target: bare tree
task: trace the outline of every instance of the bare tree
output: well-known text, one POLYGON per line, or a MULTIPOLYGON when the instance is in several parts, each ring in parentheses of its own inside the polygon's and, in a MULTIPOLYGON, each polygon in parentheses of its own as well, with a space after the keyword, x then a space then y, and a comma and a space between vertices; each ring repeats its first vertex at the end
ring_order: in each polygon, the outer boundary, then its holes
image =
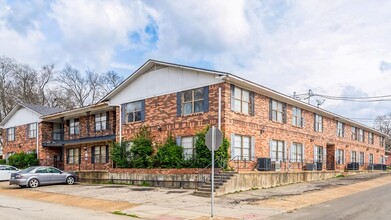
POLYGON ((101 98, 103 93, 102 90, 102 78, 99 74, 92 71, 86 71, 87 83, 86 87, 87 86, 88 86, 90 90, 90 104, 93 103, 97 102, 101 98))
POLYGON ((13 73, 13 81, 12 85, 13 89, 13 93, 16 97, 18 101, 35 104, 38 104, 39 100, 38 95, 38 88, 37 83, 38 81, 37 76, 37 72, 29 66, 28 65, 18 64, 14 72, 13 73))
POLYGON ((41 105, 46 105, 48 104, 47 95, 48 89, 47 87, 52 80, 53 80, 54 74, 54 66, 53 64, 51 65, 46 65, 42 67, 39 73, 38 83, 39 97, 40 101, 39 101, 41 105))
POLYGON ((120 84, 123 80, 124 79, 115 72, 116 71, 108 71, 102 75, 103 80, 102 81, 102 89, 103 89, 105 93, 104 95, 105 95, 110 92, 120 84))
POLYGON ((89 103, 87 102, 91 91, 91 89, 88 85, 87 81, 80 72, 80 71, 68 64, 67 64, 63 70, 60 73, 57 78, 57 82, 58 82, 60 87, 66 91, 66 93, 70 95, 69 99, 75 101, 77 107, 82 107, 88 105, 89 103))
POLYGON ((1 120, 11 111, 14 104, 9 100, 10 91, 9 91, 11 87, 11 76, 14 71, 16 67, 16 64, 14 60, 10 58, 4 57, 0 57, 0 118, 1 120))
POLYGON ((385 140, 386 144, 386 149, 390 151, 391 151, 391 138, 390 140, 391 132, 391 111, 390 113, 383 115, 377 116, 374 123, 374 127, 384 133, 388 135, 385 140))

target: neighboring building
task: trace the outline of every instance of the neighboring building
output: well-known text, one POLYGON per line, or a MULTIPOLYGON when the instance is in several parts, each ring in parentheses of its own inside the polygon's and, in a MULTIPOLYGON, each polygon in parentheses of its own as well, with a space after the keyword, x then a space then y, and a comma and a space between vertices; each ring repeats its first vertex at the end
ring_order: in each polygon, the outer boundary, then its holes
POLYGON ((48 158, 52 159, 55 154, 52 150, 42 148, 42 120, 40 117, 57 112, 64 111, 64 109, 54 108, 24 103, 18 103, 3 120, 0 124, 1 128, 3 128, 3 157, 6 159, 14 153, 25 152, 36 152, 39 158, 48 158))
POLYGON ((383 164, 385 156, 385 135, 377 130, 295 99, 228 73, 208 70, 151 60, 149 60, 121 84, 95 105, 73 110, 42 116, 40 129, 44 135, 37 146, 47 151, 54 152, 62 158, 65 170, 88 169, 108 169, 111 165, 109 154, 109 144, 113 141, 130 140, 142 125, 148 125, 151 130, 154 143, 162 143, 170 134, 175 136, 178 144, 184 147, 185 158, 192 158, 194 154, 194 135, 208 125, 218 125, 218 91, 221 87, 221 129, 230 142, 231 166, 238 170, 253 170, 257 164, 257 158, 271 158, 275 170, 302 170, 304 165, 316 163, 317 169, 328 170, 343 170, 347 168, 347 164, 353 162, 359 164, 359 169, 366 169, 368 164, 383 164))

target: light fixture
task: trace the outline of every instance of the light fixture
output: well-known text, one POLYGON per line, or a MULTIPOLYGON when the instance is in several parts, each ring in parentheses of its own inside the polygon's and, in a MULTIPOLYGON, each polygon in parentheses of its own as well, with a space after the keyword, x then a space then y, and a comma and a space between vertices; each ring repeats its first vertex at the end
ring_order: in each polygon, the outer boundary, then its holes
POLYGON ((265 128, 263 127, 260 131, 261 136, 265 131, 265 128))
POLYGON ((162 130, 161 126, 159 125, 157 125, 157 131, 161 132, 162 130))
POLYGON ((313 137, 311 137, 310 140, 310 142, 314 142, 315 138, 313 137))

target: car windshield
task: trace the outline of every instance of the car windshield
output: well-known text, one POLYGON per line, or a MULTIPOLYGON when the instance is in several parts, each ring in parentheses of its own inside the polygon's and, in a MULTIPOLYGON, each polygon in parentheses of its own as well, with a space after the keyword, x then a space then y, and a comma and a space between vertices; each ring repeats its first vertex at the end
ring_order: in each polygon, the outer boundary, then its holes
POLYGON ((32 171, 32 170, 36 168, 34 167, 29 167, 25 169, 24 169, 21 171, 19 172, 24 173, 28 173, 32 171))

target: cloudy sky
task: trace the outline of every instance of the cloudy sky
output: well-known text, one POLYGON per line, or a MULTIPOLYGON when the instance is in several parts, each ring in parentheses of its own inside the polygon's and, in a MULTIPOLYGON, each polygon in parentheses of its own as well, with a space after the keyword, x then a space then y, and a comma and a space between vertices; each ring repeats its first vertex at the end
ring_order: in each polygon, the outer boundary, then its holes
MULTIPOLYGON (((66 62, 81 69, 91 69, 99 72, 114 70, 126 77, 150 58, 170 62, 230 72, 288 95, 306 93, 311 89, 313 93, 341 97, 366 97, 391 95, 391 1, 323 1, 319 0, 281 1, 272 0, 266 1, 178 1, 130 1, 110 0, 106 1, 60 0, 44 0, 26 1, 0 0, 0 56, 7 56, 37 68, 45 64, 54 64, 60 70, 66 62)), ((334 112, 370 125, 376 116, 391 112, 391 101, 361 102, 336 101, 327 99, 321 107, 334 112)), ((313 103, 316 99, 323 100, 319 97, 312 97, 313 103)))

